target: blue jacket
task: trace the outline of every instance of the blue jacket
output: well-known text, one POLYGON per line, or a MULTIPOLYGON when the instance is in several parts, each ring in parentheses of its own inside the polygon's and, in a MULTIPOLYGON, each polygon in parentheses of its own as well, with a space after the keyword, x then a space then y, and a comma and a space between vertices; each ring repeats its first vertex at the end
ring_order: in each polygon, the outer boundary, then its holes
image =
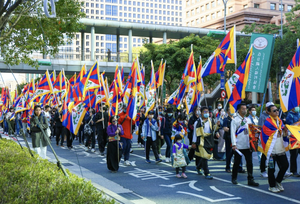
POLYGON ((150 129, 150 134, 151 136, 153 141, 156 141, 156 131, 160 130, 159 129, 157 123, 158 122, 154 119, 151 120, 152 126, 150 127, 149 123, 149 119, 147 118, 144 122, 142 129, 142 132, 141 136, 146 138, 143 139, 146 140, 148 135, 149 127, 151 130, 150 129))
POLYGON ((291 125, 299 121, 300 117, 300 113, 298 113, 290 111, 291 112, 288 112, 286 119, 286 124, 291 125))

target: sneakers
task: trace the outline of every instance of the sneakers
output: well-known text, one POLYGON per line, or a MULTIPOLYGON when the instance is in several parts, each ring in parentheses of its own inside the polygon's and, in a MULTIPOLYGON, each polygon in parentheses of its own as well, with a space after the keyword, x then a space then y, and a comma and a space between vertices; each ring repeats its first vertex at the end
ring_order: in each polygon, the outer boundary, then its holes
POLYGON ((141 144, 137 144, 137 147, 142 147, 141 144))
POLYGON ((300 177, 300 173, 299 175, 297 172, 292 173, 292 176, 295 177, 300 177))
POLYGON ((170 158, 166 157, 165 161, 166 163, 170 163, 170 158))
POLYGON ((181 175, 180 174, 176 174, 176 175, 177 178, 181 178, 181 175))
POLYGON ((89 149, 88 147, 85 147, 85 150, 86 152, 90 150, 89 149))
POLYGON ((184 178, 187 178, 186 174, 184 173, 183 172, 181 176, 184 178))
POLYGON ((261 177, 268 178, 268 175, 266 171, 265 171, 261 173, 261 177))
POLYGON ((100 156, 104 156, 105 155, 104 152, 100 152, 100 156))
POLYGON ((93 148, 92 147, 91 152, 95 153, 97 151, 93 148))
POLYGON ((131 147, 130 149, 130 153, 133 153, 133 149, 131 147))
POLYGON ((276 188, 281 191, 284 191, 284 189, 281 183, 276 182, 276 188))
POLYGON ((209 174, 205 176, 205 179, 212 180, 214 178, 209 174))
POLYGON ((163 155, 159 154, 159 158, 162 158, 162 156, 163 155))
POLYGON ((287 177, 291 177, 289 176, 294 175, 292 173, 288 172, 286 172, 284 176, 286 178, 287 177))
POLYGON ((156 162, 156 164, 162 162, 162 160, 161 159, 157 159, 156 162))
POLYGON ((151 163, 151 161, 146 159, 145 163, 146 162, 147 163, 151 163))
POLYGON ((278 188, 274 187, 269 187, 268 190, 274 193, 279 193, 280 191, 278 188))
POLYGON ((199 175, 203 175, 203 173, 201 169, 196 169, 197 171, 198 176, 199 175))
POLYGON ((128 161, 124 161, 124 165, 126 166, 130 166, 130 162, 127 160, 128 161))
POLYGON ((248 180, 248 185, 251 186, 259 186, 259 183, 257 183, 253 180, 255 179, 250 179, 252 180, 248 180))
POLYGON ((232 184, 237 185, 238 183, 236 179, 232 179, 232 184))

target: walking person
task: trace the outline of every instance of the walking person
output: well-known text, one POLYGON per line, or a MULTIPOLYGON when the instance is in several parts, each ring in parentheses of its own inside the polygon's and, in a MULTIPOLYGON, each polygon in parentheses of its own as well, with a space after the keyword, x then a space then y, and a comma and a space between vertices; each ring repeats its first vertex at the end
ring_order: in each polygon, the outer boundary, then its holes
POLYGON ((143 139, 141 137, 143 124, 146 119, 145 114, 145 109, 146 108, 142 107, 139 114, 140 114, 138 126, 138 147, 144 147, 145 143, 143 139))
POLYGON ((89 112, 85 117, 84 120, 85 125, 84 130, 86 139, 85 150, 86 151, 88 151, 91 146, 91 152, 96 152, 95 147, 95 135, 96 133, 94 117, 95 117, 95 111, 92 107, 91 109, 90 107, 89 112))
POLYGON ((165 122, 165 119, 162 111, 162 107, 160 105, 159 110, 159 111, 156 119, 158 123, 157 139, 156 140, 157 148, 159 156, 159 158, 162 158, 161 151, 161 147, 164 145, 165 141, 163 135, 161 134, 163 127, 164 129, 165 123, 164 123, 162 123, 163 118, 165 122))
POLYGON ((50 107, 51 106, 47 105, 45 107, 44 113, 43 113, 46 118, 48 123, 48 127, 46 131, 47 136, 50 138, 51 136, 51 128, 50 130, 51 124, 51 120, 50 107))
POLYGON ((259 186, 259 184, 254 181, 253 172, 252 152, 251 152, 250 148, 249 135, 249 129, 248 124, 251 124, 251 121, 246 116, 247 112, 247 108, 246 104, 242 103, 237 106, 238 111, 237 116, 232 120, 231 125, 231 134, 232 148, 234 152, 234 163, 232 173, 232 183, 234 184, 238 184, 237 179, 239 165, 241 161, 242 157, 243 154, 245 158, 247 163, 248 183, 249 186, 259 186))
POLYGON ((105 148, 105 147, 107 143, 107 135, 108 117, 108 113, 104 110, 103 105, 104 104, 100 104, 100 108, 99 112, 96 113, 95 118, 95 124, 97 132, 97 137, 100 154, 102 156, 104 156, 105 148))
POLYGON ((182 142, 182 138, 178 133, 176 136, 175 134, 174 144, 172 150, 173 157, 174 159, 172 167, 176 169, 176 176, 177 178, 184 177, 182 178, 187 178, 186 173, 185 175, 186 166, 187 166, 189 161, 187 162, 183 151, 185 150, 183 149, 187 149, 189 148, 188 145, 187 145, 182 142), (179 174, 179 168, 183 169, 182 170, 182 175, 179 174))
POLYGON ((48 136, 43 135, 42 130, 46 131, 46 130, 48 127, 48 122, 44 115, 40 113, 42 113, 41 107, 38 105, 37 104, 34 108, 34 113, 30 120, 30 128, 32 140, 32 145, 35 152, 44 159, 46 159, 47 146, 48 144, 47 139, 49 138, 45 138, 48 136), (36 122, 36 118, 39 122, 38 123, 36 122))
POLYGON ((59 143, 60 140, 60 146, 63 147, 64 147, 63 144, 64 141, 63 134, 62 117, 62 111, 59 112, 59 110, 61 106, 61 104, 55 114, 54 119, 55 123, 56 144, 58 147, 59 143))
POLYGON ((231 145, 231 124, 233 117, 233 113, 230 112, 230 108, 228 108, 227 112, 228 116, 224 119, 223 123, 224 137, 225 142, 226 164, 225 170, 227 173, 231 173, 231 169, 230 164, 231 166, 231 160, 233 156, 233 153, 231 145))
POLYGON ((110 124, 107 128, 108 141, 107 150, 107 155, 106 160, 107 158, 107 168, 113 172, 114 173, 116 173, 117 172, 119 168, 119 164, 121 157, 120 146, 119 148, 120 135, 123 135, 124 133, 122 126, 118 124, 118 121, 116 116, 112 116, 111 118, 110 116, 110 124))
MULTIPOLYGON (((189 131, 188 133, 189 145, 192 145, 193 134, 194 128, 194 124, 199 117, 200 117, 201 113, 200 108, 199 106, 195 106, 193 110, 193 114, 189 120, 188 123, 188 127, 187 127, 189 131)), ((188 156, 190 160, 191 161, 192 161, 195 153, 195 150, 194 149, 190 149, 189 152, 188 156)), ((196 160, 196 162, 198 161, 200 161, 198 160, 200 159, 196 160)), ((196 167, 198 164, 196 163, 196 167)))
POLYGON ((161 134, 164 138, 167 146, 165 153, 165 158, 166 156, 165 162, 168 163, 172 160, 170 160, 171 152, 171 148, 172 142, 171 138, 172 134, 172 127, 175 120, 173 117, 173 112, 172 108, 167 108, 166 114, 165 118, 162 119, 162 124, 163 122, 164 126, 161 130, 161 134))
POLYGON ((282 120, 278 117, 279 113, 278 108, 274 105, 268 106, 268 110, 270 117, 266 119, 260 136, 261 138, 263 150, 268 162, 268 175, 269 191, 276 193, 278 193, 281 191, 285 191, 281 183, 288 168, 289 165, 285 151, 286 152, 288 145, 287 131, 284 127, 282 120), (275 171, 275 166, 276 162, 279 168, 279 171, 275 179, 275 171), (267 143, 274 144, 272 145, 266 145, 267 143))
POLYGON ((147 118, 144 122, 142 133, 142 140, 143 138, 146 142, 146 163, 151 163, 149 156, 150 150, 150 148, 151 146, 156 160, 156 163, 158 163, 162 161, 159 157, 157 150, 156 143, 156 131, 158 131, 158 127, 157 122, 153 117, 154 117, 154 111, 149 111, 148 114, 147 118))

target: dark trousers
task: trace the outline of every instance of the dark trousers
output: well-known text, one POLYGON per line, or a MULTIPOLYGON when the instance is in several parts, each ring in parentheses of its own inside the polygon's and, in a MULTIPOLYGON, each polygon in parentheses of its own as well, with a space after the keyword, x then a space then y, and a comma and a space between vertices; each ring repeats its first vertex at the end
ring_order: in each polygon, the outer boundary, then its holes
POLYGON ((83 127, 85 126, 81 125, 78 132, 79 141, 80 145, 82 143, 84 143, 84 138, 83 127))
POLYGON ((265 172, 266 170, 266 156, 263 154, 262 154, 260 163, 260 167, 261 173, 265 172))
POLYGON ((92 148, 95 148, 95 129, 96 128, 92 127, 93 132, 89 135, 85 135, 85 137, 86 139, 87 137, 86 142, 85 146, 87 147, 90 146, 90 142, 92 146, 92 148))
MULTIPOLYGON (((182 169, 182 173, 185 173, 186 167, 187 166, 181 167, 182 169)), ((176 170, 176 174, 179 174, 179 169, 181 168, 177 167, 176 170)))
POLYGON ((97 132, 98 136, 97 138, 98 142, 99 150, 102 154, 105 150, 105 147, 107 143, 107 137, 106 128, 104 129, 100 127, 98 129, 97 127, 97 132))
POLYGON ((142 139, 141 135, 142 131, 142 128, 139 128, 138 137, 138 143, 142 144, 143 146, 145 143, 146 142, 142 139))
POLYGON ((163 138, 162 140, 160 136, 157 136, 156 142, 157 146, 158 154, 161 154, 161 147, 164 145, 165 141, 163 138))
POLYGON ((281 183, 286 172, 289 166, 289 164, 286 156, 285 154, 283 155, 279 155, 281 156, 275 155, 273 156, 274 168, 272 168, 268 167, 268 179, 269 185, 270 187, 274 187, 276 186, 276 182, 281 183), (279 171, 276 178, 275 177, 274 172, 275 174, 275 167, 276 161, 280 170, 279 171))
POLYGON ((156 145, 156 141, 154 141, 153 142, 152 137, 147 137, 146 146, 146 159, 149 160, 150 147, 152 146, 152 148, 154 155, 157 161, 159 158, 156 145))
POLYGON ((57 127, 55 128, 56 140, 56 144, 59 145, 59 140, 61 140, 61 146, 62 146, 64 141, 63 134, 63 127, 57 127))
POLYGON ((196 160, 198 159, 198 163, 196 168, 199 169, 201 169, 202 168, 204 172, 205 175, 207 176, 209 173, 208 164, 208 160, 204 158, 198 157, 196 160))
MULTIPOLYGON (((194 157, 195 151, 195 149, 191 148, 189 151, 188 156, 190 161, 192 161, 194 157)), ((197 164, 196 163, 196 165, 197 165, 197 164)))
POLYGON ((166 158, 170 158, 171 150, 171 135, 164 135, 164 138, 167 146, 166 150, 165 155, 166 158))
POLYGON ((231 160, 233 155, 233 153, 231 145, 231 140, 229 139, 225 139, 226 156, 226 170, 230 170, 231 168, 230 169, 231 164, 231 160))
MULTIPOLYGON (((248 175, 248 180, 252 180, 253 178, 253 168, 252 155, 252 151, 251 153, 250 149, 241 149, 243 150, 239 150, 244 156, 246 160, 247 171, 248 175)), ((234 155, 235 155, 234 159, 234 163, 232 173, 232 179, 235 180, 237 179, 237 175, 238 173, 239 167, 242 157, 235 151, 234 150, 234 155)))
POLYGON ((129 160, 129 156, 131 145, 131 139, 126 139, 128 138, 121 137, 120 142, 124 143, 123 144, 123 148, 124 160, 125 161, 129 160))
POLYGON ((72 133, 68 130, 64 131, 67 133, 65 133, 67 138, 67 147, 72 147, 72 145, 74 138, 74 134, 72 133))
POLYGON ((297 161, 298 153, 298 149, 291 149, 293 150, 289 150, 290 154, 290 172, 293 173, 297 173, 297 161))

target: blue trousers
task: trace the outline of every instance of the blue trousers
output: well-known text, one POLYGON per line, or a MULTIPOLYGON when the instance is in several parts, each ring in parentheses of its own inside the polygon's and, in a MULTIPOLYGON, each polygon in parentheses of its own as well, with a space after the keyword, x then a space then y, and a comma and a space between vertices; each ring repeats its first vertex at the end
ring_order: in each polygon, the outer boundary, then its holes
POLYGON ((131 139, 127 139, 122 137, 120 139, 123 144, 123 148, 124 160, 125 161, 129 160, 129 156, 131 145, 131 139))
POLYGON ((171 135, 164 135, 165 143, 166 141, 167 146, 166 150, 165 155, 167 158, 170 158, 171 148, 171 135))
POLYGON ((20 129, 22 128, 22 124, 21 120, 16 119, 15 122, 16 120, 16 130, 18 136, 20 133, 20 129))
POLYGON ((8 134, 8 124, 6 120, 4 120, 4 132, 7 132, 8 134))

